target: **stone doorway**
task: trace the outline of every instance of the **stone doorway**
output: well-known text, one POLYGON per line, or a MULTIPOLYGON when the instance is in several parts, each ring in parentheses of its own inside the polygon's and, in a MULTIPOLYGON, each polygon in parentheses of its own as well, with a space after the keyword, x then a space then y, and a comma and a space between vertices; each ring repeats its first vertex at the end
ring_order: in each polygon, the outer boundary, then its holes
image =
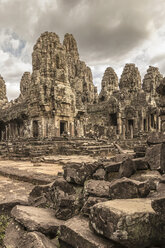
POLYGON ((60 136, 61 136, 65 133, 67 132, 67 122, 65 121, 60 121, 60 136))
POLYGON ((36 120, 34 121, 33 122, 33 137, 36 138, 39 136, 39 128, 38 121, 36 120))
POLYGON ((0 139, 1 141, 3 137, 3 133, 5 133, 5 126, 4 122, 0 122, 0 139))
POLYGON ((110 125, 113 126, 117 126, 117 113, 111 113, 110 116, 110 125))
POLYGON ((133 139, 133 131, 134 123, 133 119, 129 119, 128 122, 128 126, 129 138, 133 139))

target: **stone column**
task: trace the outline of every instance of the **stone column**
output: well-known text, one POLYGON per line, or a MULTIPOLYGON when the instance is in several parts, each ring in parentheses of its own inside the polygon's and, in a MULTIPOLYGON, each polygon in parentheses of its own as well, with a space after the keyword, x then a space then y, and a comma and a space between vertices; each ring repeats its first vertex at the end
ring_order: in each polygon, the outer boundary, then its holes
POLYGON ((162 117, 158 116, 158 131, 161 132, 161 118, 162 117))
POLYGON ((10 141, 11 133, 11 124, 9 122, 8 127, 8 137, 10 141))
POLYGON ((121 135, 122 131, 122 126, 121 113, 119 113, 118 116, 117 120, 117 124, 118 134, 121 135))
POLYGON ((135 135, 137 135, 138 131, 139 131, 138 126, 138 117, 136 115, 136 118, 134 120, 134 125, 133 130, 135 135))
POLYGON ((130 125, 130 138, 133 139, 133 132, 134 134, 133 129, 133 125, 130 125))
POLYGON ((2 131, 2 141, 4 141, 5 135, 5 131, 2 131))
POLYGON ((146 132, 150 131, 149 130, 148 123, 148 115, 146 118, 146 132))
POLYGON ((7 141, 8 139, 8 126, 6 125, 5 127, 6 139, 7 141))
POLYGON ((125 133, 126 131, 125 124, 123 124, 122 128, 123 130, 122 132, 123 136, 124 141, 125 139, 125 133))
POLYGON ((149 117, 148 122, 148 128, 150 132, 151 128, 151 115, 149 115, 148 119, 149 117))

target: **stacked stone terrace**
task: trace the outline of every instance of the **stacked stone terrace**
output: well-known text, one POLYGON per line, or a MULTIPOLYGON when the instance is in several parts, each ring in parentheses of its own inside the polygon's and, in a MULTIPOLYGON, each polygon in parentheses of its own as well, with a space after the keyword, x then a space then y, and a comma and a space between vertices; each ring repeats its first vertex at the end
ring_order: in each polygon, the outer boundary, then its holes
POLYGON ((114 70, 110 66, 106 69, 101 84, 102 88, 98 97, 97 89, 94 85, 91 70, 84 62, 80 60, 76 41, 72 34, 66 34, 62 45, 57 34, 50 32, 45 32, 40 36, 35 45, 32 56, 32 75, 27 72, 23 75, 20 85, 20 96, 13 101, 7 103, 5 83, 3 79, 0 79, 1 87, 0 96, 1 100, 0 119, 0 137, 2 141, 9 140, 33 138, 38 139, 59 137, 61 136, 98 138, 114 140, 136 139, 149 132, 164 130, 164 125, 165 119, 162 111, 160 114, 161 94, 155 89, 162 83, 163 77, 157 68, 150 66, 145 76, 142 84, 140 74, 138 68, 133 64, 126 64, 119 81, 114 70))

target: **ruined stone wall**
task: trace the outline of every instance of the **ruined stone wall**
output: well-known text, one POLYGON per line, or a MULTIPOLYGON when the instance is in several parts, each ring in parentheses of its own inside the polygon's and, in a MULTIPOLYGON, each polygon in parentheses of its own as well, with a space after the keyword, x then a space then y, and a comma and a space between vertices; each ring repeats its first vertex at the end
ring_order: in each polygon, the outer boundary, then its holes
POLYGON ((88 119, 89 119, 88 127, 94 127, 96 124, 101 127, 104 126, 104 129, 103 133, 110 138, 129 138, 127 139, 138 137, 143 133, 154 131, 161 131, 160 109, 158 106, 158 102, 160 105, 160 96, 156 92, 156 86, 162 81, 162 77, 157 68, 150 67, 143 81, 143 89, 142 86, 141 77, 138 68, 133 64, 126 64, 124 68, 120 79, 119 86, 120 89, 118 89, 118 84, 117 77, 115 73, 112 68, 107 68, 104 74, 102 81, 102 88, 99 97, 99 105, 95 105, 89 106, 88 111, 89 115, 88 119), (146 88, 148 84, 150 87, 146 88))

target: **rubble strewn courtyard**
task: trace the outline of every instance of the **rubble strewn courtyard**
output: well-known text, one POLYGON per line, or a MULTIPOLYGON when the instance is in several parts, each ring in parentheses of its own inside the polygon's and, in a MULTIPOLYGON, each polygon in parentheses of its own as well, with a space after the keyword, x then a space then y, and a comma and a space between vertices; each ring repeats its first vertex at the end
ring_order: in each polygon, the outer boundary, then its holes
POLYGON ((50 32, 45 32, 40 36, 35 45, 32 55, 32 74, 25 72, 21 80, 20 87, 21 95, 13 101, 8 102, 6 95, 6 88, 4 80, 0 77, 0 215, 8 221, 0 232, 1 247, 8 248, 85 248, 165 248, 165 242, 165 83, 165 79, 160 73, 158 68, 150 66, 142 82, 139 70, 134 64, 126 64, 119 80, 113 68, 109 67, 105 71, 101 84, 101 91, 99 96, 93 82, 91 70, 84 62, 80 60, 76 41, 72 34, 66 34, 62 45, 57 34, 50 32))

